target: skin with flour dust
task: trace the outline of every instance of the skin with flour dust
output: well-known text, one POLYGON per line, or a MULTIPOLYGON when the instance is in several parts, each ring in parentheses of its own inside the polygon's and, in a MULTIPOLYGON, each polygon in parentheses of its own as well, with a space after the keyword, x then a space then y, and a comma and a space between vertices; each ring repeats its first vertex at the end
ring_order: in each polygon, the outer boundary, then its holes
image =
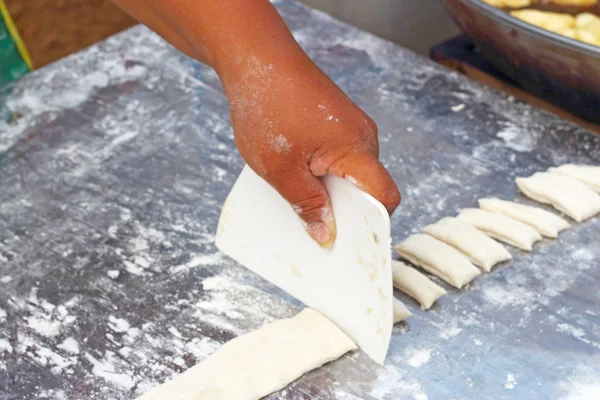
POLYGON ((275 9, 268 0, 247 1, 185 0, 174 2, 166 0, 113 0, 124 10, 151 28, 186 54, 214 68, 222 83, 230 104, 230 111, 236 144, 242 156, 251 168, 274 187, 293 207, 303 221, 306 230, 322 247, 329 248, 336 238, 336 225, 326 189, 319 178, 329 174, 346 178, 382 203, 391 214, 400 202, 400 193, 390 174, 379 161, 379 147, 377 126, 341 89, 318 68, 300 47, 275 9))

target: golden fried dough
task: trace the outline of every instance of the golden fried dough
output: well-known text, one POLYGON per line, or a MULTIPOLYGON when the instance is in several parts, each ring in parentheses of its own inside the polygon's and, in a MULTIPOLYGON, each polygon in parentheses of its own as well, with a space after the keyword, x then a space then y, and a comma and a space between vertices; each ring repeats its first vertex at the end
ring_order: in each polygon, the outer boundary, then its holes
POLYGON ((525 9, 511 12, 511 15, 533 25, 537 26, 556 33, 560 33, 568 29, 575 29, 575 18, 569 14, 558 13, 542 11, 531 9, 525 9))
POLYGON ((531 0, 481 0, 484 2, 498 8, 520 8, 527 7, 531 5, 531 0))
POLYGON ((590 44, 599 45, 600 47, 600 17, 590 13, 582 13, 577 16, 575 20, 575 24, 577 31, 577 39, 590 44))
POLYGON ((593 33, 585 30, 577 30, 576 37, 575 36, 576 39, 586 43, 596 45, 600 45, 600 37, 599 37, 593 33))
POLYGON ((573 39, 577 39, 577 30, 572 28, 567 28, 569 29, 566 29, 561 32, 556 32, 558 33, 569 38, 573 39))
POLYGON ((584 6, 590 6, 594 5, 598 3, 598 0, 551 0, 548 2, 553 3, 558 5, 569 6, 575 6, 575 7, 579 6, 583 7, 584 6))
POLYGON ((576 16, 575 25, 579 30, 585 30, 593 33, 600 36, 600 17, 590 13, 583 13, 576 16))

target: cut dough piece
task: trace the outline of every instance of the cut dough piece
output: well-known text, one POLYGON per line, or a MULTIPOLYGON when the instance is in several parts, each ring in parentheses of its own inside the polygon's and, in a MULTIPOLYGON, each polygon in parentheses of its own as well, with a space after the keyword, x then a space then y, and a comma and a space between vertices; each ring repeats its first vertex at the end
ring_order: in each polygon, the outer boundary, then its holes
POLYGON ((412 263, 437 276, 456 288, 461 288, 473 280, 476 276, 480 275, 480 271, 461 253, 452 247, 430 236, 423 234, 414 234, 394 248, 400 255, 412 263))
POLYGON ((572 226, 564 219, 552 213, 540 208, 520 204, 495 198, 485 198, 478 200, 481 209, 502 214, 526 224, 530 226, 544 236, 551 238, 556 238, 560 232, 572 226))
POLYGON ((566 164, 559 167, 549 169, 550 172, 565 175, 575 179, 587 185, 600 194, 600 166, 566 164))
POLYGON ((174 379, 155 388, 138 398, 138 400, 256 400, 281 389, 307 372, 338 358, 347 352, 356 348, 355 343, 332 322, 317 311, 310 309, 305 309, 292 318, 280 320, 232 340, 220 347, 214 354, 174 379))
POLYGON ((393 320, 394 324, 400 322, 408 318, 413 315, 412 314, 406 306, 399 300, 395 298, 393 298, 393 320))
POLYGON ((476 265, 488 272, 498 263, 512 258, 511 254, 500 244, 489 237, 485 234, 468 223, 456 218, 448 217, 424 228, 423 232, 432 236, 454 247, 463 253, 476 265))
POLYGON ((539 202, 552 205, 553 207, 579 222, 583 221, 594 216, 600 212, 600 195, 584 184, 575 179, 557 173, 539 172, 530 177, 524 178, 517 178, 516 182, 520 190, 528 197, 539 202))
POLYGON ((457 217, 458 218, 470 224, 484 232, 490 236, 500 241, 524 250, 531 251, 535 242, 543 239, 539 233, 529 226, 504 215, 473 208, 469 208, 461 211, 457 217))
POLYGON ((399 261, 392 260, 392 274, 394 287, 405 293, 418 301, 423 309, 429 309, 437 299, 446 294, 446 290, 441 287, 432 281, 426 276, 415 269, 399 261))

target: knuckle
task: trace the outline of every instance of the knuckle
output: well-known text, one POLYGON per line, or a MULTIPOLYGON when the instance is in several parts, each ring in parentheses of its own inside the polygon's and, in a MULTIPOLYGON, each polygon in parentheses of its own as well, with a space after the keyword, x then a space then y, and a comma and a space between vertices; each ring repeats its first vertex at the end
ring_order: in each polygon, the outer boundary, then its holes
POLYGON ((303 220, 310 223, 311 222, 318 221, 322 219, 323 210, 325 210, 327 206, 327 199, 323 195, 319 194, 314 194, 293 203, 293 207, 303 220))
POLYGON ((384 205, 390 212, 390 213, 394 211, 398 206, 401 202, 401 196, 400 192, 396 186, 394 188, 382 193, 381 201, 384 205))
POLYGON ((374 120, 370 117, 367 115, 364 120, 365 122, 365 127, 364 129, 366 133, 373 135, 378 135, 378 127, 374 120))
POLYGON ((358 137, 360 138, 361 144, 369 150, 369 152, 378 156, 379 151, 378 128, 375 122, 366 113, 361 123, 358 127, 358 137))

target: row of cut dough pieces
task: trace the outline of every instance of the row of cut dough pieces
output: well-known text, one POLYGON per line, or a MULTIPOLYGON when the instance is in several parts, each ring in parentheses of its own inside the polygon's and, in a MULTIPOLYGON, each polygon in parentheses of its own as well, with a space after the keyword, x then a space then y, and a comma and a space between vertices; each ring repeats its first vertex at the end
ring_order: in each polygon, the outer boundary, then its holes
MULTIPOLYGON (((512 258, 511 254, 502 246, 469 224, 456 218, 445 218, 435 224, 430 225, 423 229, 428 235, 420 234, 414 235, 400 244, 395 248, 403 257, 454 286, 460 288, 469 282, 480 273, 465 257, 489 273, 495 264, 512 258)), ((436 300, 447 293, 445 289, 436 284, 420 272, 404 263, 393 260, 392 265, 394 286, 401 291, 418 301, 423 309, 429 309, 436 300)))
MULTIPOLYGON (((423 230, 426 234, 415 234, 396 246, 395 250, 404 258, 455 287, 459 289, 470 282, 481 273, 473 264, 478 266, 489 273, 494 265, 512 258, 510 254, 504 247, 487 236, 491 236, 499 240, 525 250, 531 250, 533 243, 541 239, 541 235, 530 226, 502 214, 476 209, 463 209, 456 218, 447 217, 434 224, 427 226, 423 230)), ((503 202, 497 199, 482 199, 482 202, 503 202)), ((520 206, 516 203, 504 202, 504 204, 520 206)))
MULTIPOLYGON (((171 381, 159 386, 142 396, 138 400, 151 400, 167 398, 178 400, 189 400, 199 398, 210 400, 259 398, 282 388, 305 373, 339 357, 350 350, 356 349, 356 345, 330 321, 314 310, 306 309, 293 318, 281 320, 226 343, 210 357, 171 381), (241 351, 248 353, 249 346, 257 350, 246 356, 250 363, 257 366, 252 371, 235 369, 235 355, 241 351), (265 359, 264 354, 270 354, 267 365, 259 361, 265 359), (222 381, 224 376, 234 376, 234 380, 222 381), (283 355, 286 361, 272 362, 283 355), (288 363, 290 354, 294 355, 294 363, 288 363)), ((481 273, 472 264, 463 262, 465 257, 457 250, 443 242, 447 242, 461 251, 475 264, 488 271, 497 263, 511 258, 510 254, 501 246, 468 224, 456 218, 445 218, 437 223, 424 228, 432 237, 425 235, 414 235, 412 241, 415 247, 414 254, 425 258, 424 268, 455 286, 461 287, 481 273), (438 272, 435 268, 445 255, 452 262, 438 272)), ((560 217, 541 209, 496 199, 480 199, 480 208, 517 219, 532 227, 545 236, 556 237, 558 232, 571 226, 560 217)), ((397 261, 392 261, 394 286, 416 299, 426 309, 447 292, 415 269, 397 261)), ((550 171, 556 173, 569 174, 600 192, 600 167, 563 166, 550 171)), ((407 318, 412 314, 403 303, 394 298, 394 323, 407 318)), ((481 218, 480 210, 463 212, 463 218, 475 221, 481 218)), ((563 200, 555 191, 551 191, 547 203, 563 200)), ((491 222, 485 221, 482 226, 487 226, 491 222)), ((502 237, 502 231, 494 233, 502 237)), ((529 233, 525 238, 534 236, 529 233)))
MULTIPOLYGON (((430 273, 437 276, 453 286, 461 288, 481 273, 471 262, 489 272, 494 265, 511 258, 510 253, 502 246, 469 224, 457 218, 444 218, 437 223, 427 226, 422 230, 427 234, 419 234, 413 235, 394 248, 401 256, 430 273)), ((436 299, 447 293, 444 289, 434 283, 421 273, 403 263, 393 262, 395 287, 419 301, 424 309, 428 309, 436 299)))
MULTIPOLYGON (((415 235, 395 248, 405 258, 456 287, 462 287, 478 275, 457 253, 448 249, 441 241, 453 246, 464 253, 474 264, 489 272, 496 263, 510 259, 510 254, 501 246, 467 225, 470 224, 499 240, 530 252, 534 243, 542 238, 540 234, 552 238, 557 237, 558 233, 571 225, 560 217, 542 209, 497 199, 481 199, 479 203, 482 210, 472 209, 463 210, 457 218, 465 220, 465 224, 454 218, 447 218, 425 228, 424 232, 440 240, 433 241, 425 235, 415 235), (431 246, 436 249, 429 252, 425 249, 431 246), (443 261, 446 256, 453 262, 443 261)), ((571 176, 589 185, 595 190, 600 191, 600 167, 588 166, 565 165, 560 167, 550 169, 550 172, 571 176)), ((596 212, 596 202, 592 199, 589 214, 600 212, 600 207, 596 212)), ((588 192, 583 194, 589 204, 591 196, 588 192)), ((564 181, 564 178, 553 178, 554 181, 564 181)), ((403 280, 402 276, 397 276, 395 281, 403 280)), ((586 192, 580 188, 577 192, 586 192)), ((585 204, 578 207, 585 209, 585 204)))
MULTIPOLYGON (((487 272, 491 271, 493 266, 512 257, 505 248, 468 223, 458 218, 447 217, 434 224, 428 226, 423 229, 424 234, 413 235, 395 247, 396 251, 404 258, 459 289, 474 279, 481 272, 472 265, 477 265, 487 272)), ((410 296, 418 300, 425 310, 446 291, 406 264, 402 264, 405 277, 399 272, 394 275, 394 282, 396 287, 410 296), (416 273, 420 275, 429 282, 423 283, 417 288, 405 286, 415 280, 411 277, 416 273), (421 296, 414 296, 417 292, 421 296)), ((503 236, 507 236, 505 230, 524 228, 518 224, 513 225, 511 220, 503 216, 489 215, 477 215, 479 210, 475 210, 458 217, 464 218, 475 213, 475 217, 483 217, 483 223, 487 222, 487 217, 491 217, 492 222, 488 228, 493 228, 494 222, 500 222, 500 227, 506 227, 497 231, 503 236)))
POLYGON ((568 164, 556 168, 552 168, 545 172, 539 172, 527 178, 517 178, 516 182, 520 190, 528 197, 540 203, 548 204, 578 222, 582 222, 600 213, 600 167, 590 166, 581 166, 568 164))

